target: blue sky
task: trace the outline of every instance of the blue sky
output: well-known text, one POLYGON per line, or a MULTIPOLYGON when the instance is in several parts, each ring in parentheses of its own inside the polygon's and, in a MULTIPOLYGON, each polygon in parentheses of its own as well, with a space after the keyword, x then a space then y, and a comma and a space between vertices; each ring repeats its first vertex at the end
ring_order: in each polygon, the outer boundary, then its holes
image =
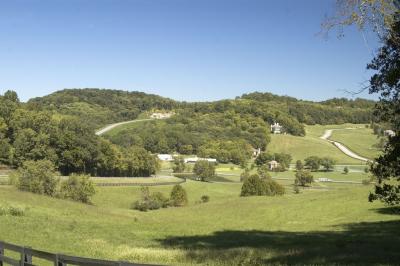
MULTIPOLYGON (((143 91, 186 101, 209 100, 232 98, 251 91, 264 91, 306 99, 316 100, 347 96, 342 90, 358 90, 371 74, 366 71, 366 64, 372 59, 372 53, 378 46, 372 35, 367 37, 367 44, 359 32, 354 29, 348 29, 344 38, 339 40, 333 32, 328 40, 317 35, 325 15, 333 12, 334 0, 132 0, 24 0, 2 0, 0 4, 0 94, 9 89, 16 90, 22 100, 45 95, 64 88, 104 88, 143 91)), ((362 97, 372 97, 365 93, 362 97)))

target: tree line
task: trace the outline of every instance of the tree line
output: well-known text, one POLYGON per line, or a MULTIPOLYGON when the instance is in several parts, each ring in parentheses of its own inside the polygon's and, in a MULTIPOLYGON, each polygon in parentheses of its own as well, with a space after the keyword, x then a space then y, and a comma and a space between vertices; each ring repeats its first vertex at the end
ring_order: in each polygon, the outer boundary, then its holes
POLYGON ((16 168, 20 167, 27 161, 50 160, 63 175, 68 175, 72 173, 81 173, 100 176, 148 176, 155 173, 158 168, 158 161, 155 157, 142 147, 132 146, 127 149, 116 145, 95 135, 91 127, 84 123, 79 117, 60 114, 50 111, 30 110, 29 106, 20 102, 16 93, 8 90, 0 99, 0 163, 16 168))

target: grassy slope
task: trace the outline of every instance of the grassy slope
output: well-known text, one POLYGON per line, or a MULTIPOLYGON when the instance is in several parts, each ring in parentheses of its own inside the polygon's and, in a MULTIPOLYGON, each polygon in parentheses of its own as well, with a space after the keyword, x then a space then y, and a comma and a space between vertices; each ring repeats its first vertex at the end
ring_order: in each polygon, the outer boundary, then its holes
POLYGON ((376 135, 374 135, 372 129, 366 128, 359 128, 352 130, 334 130, 331 139, 337 141, 346 145, 350 149, 360 155, 372 159, 378 157, 380 151, 372 146, 378 142, 376 135))
MULTIPOLYGON (((364 265, 377 262, 396 263, 400 258, 397 248, 400 243, 399 228, 399 216, 386 213, 380 203, 368 203, 366 199, 368 192, 371 188, 362 186, 332 186, 333 190, 317 191, 305 191, 297 196, 289 192, 285 197, 267 198, 263 197, 239 198, 240 184, 212 184, 189 181, 185 186, 189 194, 190 206, 183 208, 173 208, 145 213, 129 210, 130 203, 139 196, 139 187, 100 188, 94 200, 94 206, 88 206, 76 203, 20 192, 10 187, 0 187, 0 205, 15 205, 29 208, 24 217, 0 216, 0 238, 4 240, 56 252, 63 252, 76 255, 167 264, 217 264, 226 265, 271 263, 276 264, 287 263, 298 264, 343 262, 364 265), (210 195, 211 202, 204 204, 194 204, 204 194, 210 195)), ((169 193, 171 186, 149 189, 169 193)))
POLYGON ((362 162, 351 158, 342 153, 341 151, 327 141, 320 139, 326 129, 341 128, 360 126, 360 125, 345 124, 343 125, 330 125, 322 126, 318 125, 314 126, 306 126, 306 137, 299 137, 288 135, 272 135, 272 139, 267 149, 272 152, 282 152, 291 154, 293 158, 293 163, 297 160, 303 160, 310 156, 326 156, 334 158, 338 164, 362 164, 362 162))

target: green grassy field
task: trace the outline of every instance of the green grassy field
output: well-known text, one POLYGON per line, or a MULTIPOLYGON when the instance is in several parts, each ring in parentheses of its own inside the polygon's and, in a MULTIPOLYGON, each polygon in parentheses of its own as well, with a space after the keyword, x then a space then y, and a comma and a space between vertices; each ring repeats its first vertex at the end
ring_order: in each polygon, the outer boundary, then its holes
MULTIPOLYGON (((331 157, 336 160, 338 164, 360 164, 360 161, 349 157, 343 153, 333 145, 325 140, 320 139, 326 129, 331 129, 353 127, 363 127, 364 125, 345 124, 341 125, 324 125, 306 126, 306 137, 300 137, 289 135, 271 135, 271 142, 267 148, 268 151, 273 152, 282 152, 291 154, 293 158, 293 163, 297 160, 303 160, 310 156, 318 156, 322 157, 326 156, 331 157)), ((370 145, 374 143, 373 141, 370 145)))
MULTIPOLYGON (((73 255, 151 263, 177 265, 204 265, 319 264, 355 264, 359 265, 378 264, 397 264, 400 259, 398 248, 400 241, 400 216, 392 213, 390 208, 386 208, 380 203, 368 203, 367 196, 372 187, 359 185, 350 185, 323 184, 327 189, 303 190, 301 194, 293 194, 289 187, 286 195, 282 197, 257 197, 243 198, 239 197, 241 184, 231 183, 207 183, 188 181, 184 186, 189 196, 189 206, 181 208, 171 208, 148 212, 141 212, 128 209, 131 203, 139 197, 139 187, 117 187, 97 188, 93 206, 21 192, 10 186, 0 186, 0 206, 18 206, 26 209, 24 217, 0 216, 0 239, 21 245, 25 245, 54 252, 61 252, 73 255), (210 195, 210 203, 198 204, 196 202, 204 194, 210 195)), ((170 192, 172 186, 150 187, 150 191, 160 191, 166 194, 170 192)), ((288 187, 290 182, 284 182, 288 187)))
POLYGON ((374 135, 372 129, 367 128, 363 128, 359 128, 350 130, 351 129, 345 130, 334 130, 331 139, 339 142, 345 145, 350 149, 360 155, 372 159, 378 157, 380 153, 379 149, 375 148, 374 145, 378 143, 377 135, 374 135))

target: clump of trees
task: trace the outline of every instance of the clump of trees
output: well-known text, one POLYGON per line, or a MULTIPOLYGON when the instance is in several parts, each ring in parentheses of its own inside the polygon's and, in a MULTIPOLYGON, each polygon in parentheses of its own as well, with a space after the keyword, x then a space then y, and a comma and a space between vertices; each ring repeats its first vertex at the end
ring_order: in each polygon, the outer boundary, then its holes
POLYGON ((325 171, 332 171, 336 163, 337 162, 333 159, 329 157, 321 157, 323 158, 316 156, 310 156, 305 159, 305 163, 304 164, 305 168, 309 169, 312 171, 319 171, 321 167, 322 166, 325 171))
POLYGON ((285 191, 284 187, 275 181, 270 178, 262 178, 257 174, 253 174, 245 178, 241 189, 241 194, 239 195, 243 197, 252 196, 273 196, 282 195, 286 192, 285 191))
POLYGON ((147 187, 141 187, 141 198, 133 203, 131 207, 133 209, 141 211, 156 210, 162 208, 175 207, 179 207, 186 206, 188 203, 187 194, 183 187, 178 184, 173 187, 170 194, 169 198, 160 192, 156 192, 150 193, 149 188, 147 187))
POLYGON ((282 153, 275 153, 273 154, 265 152, 262 152, 262 153, 258 155, 255 161, 255 165, 261 166, 273 160, 277 161, 279 163, 279 167, 273 170, 278 171, 284 171, 289 167, 292 160, 292 156, 290 154, 282 153))
POLYGON ((198 178, 202 181, 208 181, 216 176, 215 169, 215 163, 211 162, 209 162, 206 160, 200 160, 196 162, 193 168, 193 172, 196 178, 198 178))
POLYGON ((72 175, 62 182, 57 176, 54 164, 48 160, 40 160, 38 161, 26 161, 18 170, 16 176, 16 184, 19 190, 50 196, 67 199, 84 203, 90 203, 92 197, 95 193, 94 184, 87 175, 72 175))

